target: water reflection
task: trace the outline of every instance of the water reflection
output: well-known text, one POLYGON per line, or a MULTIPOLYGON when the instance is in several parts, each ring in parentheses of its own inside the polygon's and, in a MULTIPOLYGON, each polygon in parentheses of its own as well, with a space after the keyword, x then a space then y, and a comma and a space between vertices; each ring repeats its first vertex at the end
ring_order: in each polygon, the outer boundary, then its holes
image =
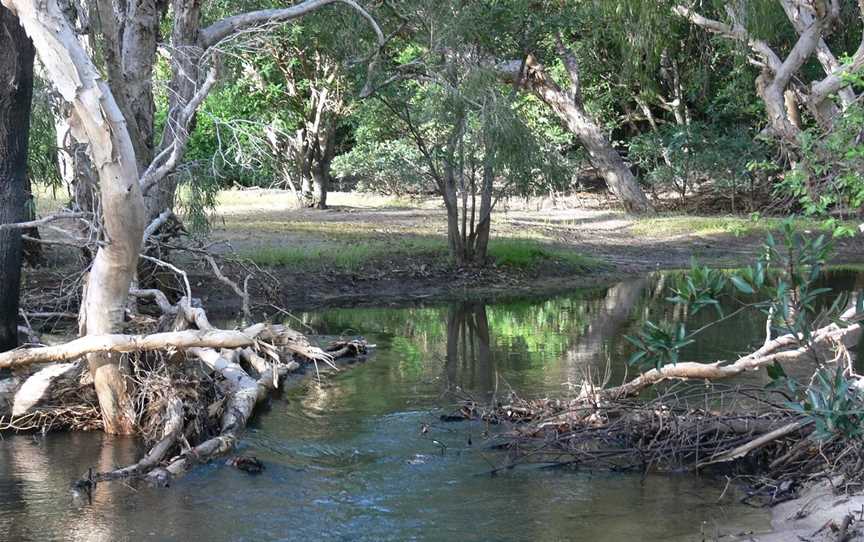
POLYGON ((360 331, 387 351, 399 354, 393 365, 394 380, 423 376, 426 382, 442 378, 443 384, 435 386, 434 394, 461 389, 482 400, 503 389, 513 389, 523 394, 560 393, 576 387, 586 375, 620 379, 625 377, 626 369, 621 362, 630 353, 630 345, 622 339, 625 334, 634 332, 637 323, 650 314, 664 290, 662 279, 643 278, 619 283, 606 288, 594 288, 543 301, 517 301, 501 304, 488 304, 478 301, 461 302, 442 307, 395 309, 345 309, 303 315, 307 323, 326 335, 360 331))
MULTIPOLYGON (((92 467, 104 470, 131 462, 140 453, 134 441, 81 433, 0 438, 0 540, 412 540, 671 540, 699 539, 704 524, 708 534, 766 528, 764 513, 730 503, 717 504, 724 485, 688 476, 654 477, 520 470, 493 478, 482 475, 501 459, 477 446, 485 427, 471 423, 441 424, 438 417, 450 408, 454 389, 482 399, 513 390, 523 396, 567 395, 588 374, 617 383, 626 377, 626 362, 633 349, 623 336, 635 332, 645 319, 683 321, 695 327, 714 318, 708 310, 692 316, 663 302, 675 277, 661 274, 600 288, 585 289, 552 299, 494 303, 470 302, 432 307, 333 310, 302 315, 306 323, 322 334, 361 334, 379 346, 371 361, 324 382, 293 391, 256 417, 242 445, 265 462, 268 470, 254 479, 217 463, 197 469, 169 490, 99 484, 91 503, 72 501, 68 485, 92 467)), ((701 341, 689 346, 681 357, 693 360, 729 359, 762 340, 764 315, 746 312, 709 330, 701 341)), ((860 287, 859 279, 848 274, 831 277, 829 283, 844 290, 860 287)))
POLYGON ((0 440, 0 517, 0 537, 5 540, 50 540, 55 539, 97 541, 119 539, 126 535, 122 520, 105 515, 99 511, 106 503, 110 503, 127 492, 121 485, 99 484, 90 497, 74 496, 70 489, 70 483, 86 474, 87 465, 97 469, 108 470, 135 460, 141 450, 134 439, 82 433, 68 433, 47 436, 16 436, 0 440), (61 520, 63 510, 76 511, 69 517, 61 520))
MULTIPOLYGON (((303 315, 306 322, 320 332, 330 334, 361 332, 396 356, 392 370, 393 382, 424 376, 423 380, 444 379, 433 392, 460 389, 486 399, 497 390, 512 388, 523 395, 561 394, 578 388, 585 378, 617 384, 636 375, 626 363, 634 349, 624 336, 635 335, 646 320, 685 323, 689 329, 700 328, 717 319, 717 313, 710 308, 689 315, 683 306, 665 302, 680 275, 672 273, 658 273, 642 278, 625 281, 603 288, 593 288, 542 301, 519 301, 489 304, 473 301, 441 307, 423 307, 399 309, 345 309, 303 315)), ((765 314, 755 309, 742 312, 705 330, 699 340, 682 349, 681 358, 690 361, 732 360, 761 344, 764 339, 765 314)), ((864 284, 864 275, 850 272, 833 272, 823 282, 838 291, 859 290, 864 284)), ((720 304, 725 315, 734 312, 743 302, 729 297, 720 304)), ((763 374, 758 372, 742 376, 740 380, 755 384, 765 383, 763 374)))
POLYGON ((446 353, 445 360, 446 384, 448 389, 459 389, 463 384, 468 388, 488 393, 492 390, 494 381, 494 369, 490 344, 489 325, 485 303, 461 303, 450 307, 447 319, 446 353))

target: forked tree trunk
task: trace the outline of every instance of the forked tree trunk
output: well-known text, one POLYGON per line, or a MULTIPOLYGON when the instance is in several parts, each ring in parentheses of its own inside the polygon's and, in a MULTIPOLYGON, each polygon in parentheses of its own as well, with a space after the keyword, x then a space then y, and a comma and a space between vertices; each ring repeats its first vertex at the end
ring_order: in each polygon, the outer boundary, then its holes
POLYGON ((673 7, 672 12, 709 32, 746 44, 759 59, 762 71, 756 80, 756 90, 765 107, 768 123, 768 131, 786 145, 787 151, 793 158, 799 153, 801 128, 797 107, 787 107, 787 92, 792 81, 814 54, 822 65, 827 74, 824 79, 810 81, 801 87, 809 87, 809 94, 806 101, 818 123, 824 127, 830 127, 841 110, 828 98, 836 93, 845 108, 851 97, 846 75, 860 71, 864 65, 864 42, 854 54, 852 61, 840 67, 823 38, 840 15, 840 3, 836 0, 814 2, 812 6, 799 2, 781 0, 780 4, 800 36, 783 59, 766 42, 751 35, 743 23, 743 16, 733 7, 727 6, 728 23, 706 18, 683 4, 673 7))
POLYGON ((110 0, 95 0, 101 24, 100 32, 103 42, 102 50, 108 74, 108 82, 125 119, 136 156, 139 173, 143 172, 153 159, 155 118, 155 104, 152 83, 160 24, 168 5, 168 0, 127 0, 121 3, 110 0))
POLYGON ((472 233, 473 243, 473 255, 476 262, 482 264, 486 262, 488 253, 488 248, 491 231, 491 216, 493 204, 493 196, 495 172, 492 160, 488 157, 484 164, 483 175, 483 180, 481 190, 481 198, 479 214, 479 219, 472 233))
MULTIPOLYGON (((56 0, 2 0, 3 5, 15 12, 31 39, 48 76, 63 97, 73 105, 73 133, 77 139, 88 142, 94 165, 98 172, 103 213, 102 228, 107 242, 98 249, 89 274, 81 310, 81 331, 85 334, 106 334, 118 331, 124 319, 124 308, 141 247, 144 228, 144 204, 139 184, 135 153, 123 116, 110 90, 100 76, 59 7, 56 0)), ((88 354, 88 362, 97 393, 106 432, 128 434, 134 432, 134 418, 125 380, 122 355, 107 353, 88 354)))
MULTIPOLYGON (((171 64, 172 74, 169 84, 169 98, 167 126, 173 129, 164 131, 160 149, 168 149, 178 137, 177 131, 194 129, 194 125, 185 126, 181 119, 184 107, 191 102, 198 89, 206 68, 202 65, 205 51, 198 43, 200 34, 201 0, 171 0, 171 7, 174 19, 171 38, 172 54, 171 64)), ((152 221, 165 210, 174 208, 178 182, 177 175, 169 174, 147 192, 145 200, 147 222, 152 221)), ((145 102, 139 98, 137 111, 144 111, 149 105, 141 107, 145 102)), ((155 45, 155 38, 152 44, 147 40, 141 40, 148 48, 155 45)), ((149 137, 151 142, 153 138, 151 121, 151 134, 147 136, 142 131, 142 138, 149 137)), ((150 89, 150 100, 152 100, 152 86, 150 89)))
MULTIPOLYGON (((14 14, 0 5, 0 74, 2 81, 0 88, 0 224, 20 222, 24 217, 27 194, 27 154, 33 80, 33 67, 34 55, 33 46, 14 14)), ((22 258, 21 231, 14 229, 0 229, 0 352, 17 347, 17 326, 22 258)))

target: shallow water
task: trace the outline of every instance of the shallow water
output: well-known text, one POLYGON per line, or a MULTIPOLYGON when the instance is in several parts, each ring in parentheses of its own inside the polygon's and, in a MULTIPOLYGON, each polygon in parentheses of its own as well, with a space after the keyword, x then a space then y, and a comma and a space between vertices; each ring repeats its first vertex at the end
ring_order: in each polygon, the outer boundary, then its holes
MULTIPOLYGON (((656 276, 573 293, 549 300, 492 304, 472 303, 427 308, 342 309, 298 316, 320 334, 361 334, 378 347, 371 359, 318 384, 310 383, 293 390, 261 411, 243 441, 243 451, 258 456, 268 467, 262 475, 252 477, 218 463, 198 468, 169 489, 133 488, 118 484, 99 484, 90 503, 72 497, 68 485, 92 467, 105 470, 134 461, 140 450, 135 440, 80 433, 42 436, 8 436, 0 442, 0 539, 5 540, 562 540, 702 540, 701 536, 767 530, 767 513, 737 504, 730 490, 721 501, 725 484, 688 475, 651 476, 542 470, 525 466, 493 477, 487 473, 505 458, 482 448, 482 423, 440 423, 438 417, 449 410, 456 395, 486 400, 515 391, 524 397, 571 393, 587 370, 616 382, 625 377, 629 345, 623 338, 645 317, 680 318, 662 302, 669 276, 656 276)), ((684 359, 727 359, 761 341, 762 322, 757 314, 744 314, 709 331, 704 341, 684 352, 684 359)), ((856 277, 838 273, 830 282, 841 290, 855 287, 856 277)), ((689 320, 693 326, 712 317, 704 312, 689 320)))

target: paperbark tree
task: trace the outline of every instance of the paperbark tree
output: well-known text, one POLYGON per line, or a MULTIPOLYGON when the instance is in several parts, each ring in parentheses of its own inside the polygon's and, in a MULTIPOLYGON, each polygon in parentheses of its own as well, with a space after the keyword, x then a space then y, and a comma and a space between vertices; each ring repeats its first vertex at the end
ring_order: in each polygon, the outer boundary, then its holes
MULTIPOLYGON (((123 117, 111 92, 100 78, 99 74, 55 0, 45 2, 3 0, 3 4, 17 15, 34 45, 47 74, 64 98, 73 105, 73 130, 76 137, 89 143, 92 159, 99 176, 103 215, 103 232, 107 243, 99 248, 92 264, 81 309, 81 331, 85 334, 102 334, 116 332, 123 321, 126 299, 135 270, 144 230, 144 206, 138 179, 134 150, 123 117)), ((109 353, 95 353, 87 357, 99 400, 106 432, 128 434, 134 431, 134 420, 129 403, 121 356, 109 353)))
POLYGON ((652 213, 653 209, 635 177, 598 123, 585 108, 581 94, 579 65, 576 56, 563 43, 559 35, 557 39, 557 49, 571 82, 570 89, 564 90, 546 73, 545 67, 529 54, 524 61, 512 61, 500 64, 497 68, 500 75, 507 80, 515 83, 528 90, 549 106, 579 141, 588 153, 591 163, 601 174, 605 180, 609 190, 620 199, 622 206, 629 212, 639 214, 652 213))
MULTIPOLYGON (((864 69, 864 35, 861 44, 848 62, 840 64, 824 40, 841 14, 839 0, 816 0, 810 3, 799 0, 778 0, 799 37, 787 55, 783 59, 768 42, 752 35, 744 23, 744 19, 737 7, 730 4, 725 6, 727 22, 709 18, 684 5, 676 5, 672 12, 707 31, 741 43, 751 50, 750 63, 760 68, 761 72, 755 82, 757 94, 764 103, 768 124, 767 132, 792 148, 797 148, 801 131, 797 95, 803 96, 806 109, 822 128, 829 130, 844 109, 855 103, 856 97, 846 76, 864 69), (802 78, 801 69, 814 54, 826 73, 824 78, 795 84, 796 78, 802 78)), ((864 2, 859 1, 860 12, 864 16, 864 2)))
MULTIPOLYGON (((208 69, 223 42, 241 33, 263 25, 270 25, 294 20, 331 4, 343 4, 353 9, 371 24, 380 45, 384 43, 384 36, 372 17, 355 0, 307 0, 287 8, 265 9, 226 17, 206 27, 202 26, 202 0, 172 0, 171 7, 174 19, 171 43, 172 75, 169 84, 169 106, 166 124, 155 157, 142 175, 142 185, 146 196, 148 217, 152 219, 167 208, 173 208, 177 181, 171 174, 180 162, 188 141, 189 131, 194 125, 195 109, 209 90, 207 81, 210 76, 208 69)), ((150 56, 148 48, 149 69, 151 73, 155 55, 150 56)), ((370 70, 375 68, 374 57, 370 63, 370 70)))
MULTIPOLYGON (((0 50, 4 51, 0 59, 0 73, 4 79, 0 87, 0 224, 14 223, 24 220, 27 195, 27 153, 33 83, 33 71, 34 51, 31 43, 14 14, 0 5, 0 50)), ((22 259, 21 231, 15 228, 0 229, 0 352, 17 347, 17 327, 22 259)))
POLYGON ((278 36, 266 41, 264 50, 267 54, 267 62, 275 66, 278 80, 257 72, 258 86, 266 93, 273 93, 273 87, 281 90, 273 105, 278 111, 274 113, 275 118, 266 129, 267 150, 281 166, 283 181, 291 187, 302 205, 322 209, 326 208, 331 178, 331 165, 336 151, 336 133, 338 122, 350 109, 345 96, 347 83, 340 63, 327 52, 311 49, 304 38, 298 41, 294 35, 288 37, 278 36), (295 128, 288 133, 279 128, 286 124, 295 128))
MULTIPOLYGON (((129 288, 135 274, 147 218, 142 188, 152 188, 167 178, 182 158, 196 110, 215 82, 215 71, 200 63, 204 54, 185 54, 173 60, 174 92, 162 148, 143 172, 125 116, 110 87, 104 81, 57 0, 2 0, 2 4, 17 16, 32 41, 48 76, 60 94, 72 107, 70 123, 72 136, 88 145, 93 165, 98 174, 102 214, 102 236, 105 242, 98 249, 87 278, 80 314, 80 332, 85 335, 103 335, 117 332, 123 323, 129 288)), ((287 21, 303 15, 337 0, 309 0, 289 8, 254 12, 227 18, 199 32, 200 2, 193 0, 174 0, 174 44, 189 44, 191 50, 213 46, 226 37, 259 24, 287 21)), ((87 359, 94 382, 106 433, 128 434, 135 431, 135 420, 125 377, 125 359, 120 352, 101 351, 88 354, 87 359)), ((131 77, 125 77, 126 83, 148 69, 147 79, 152 72, 155 36, 139 37, 123 33, 130 46, 120 50, 131 77)), ((144 22, 140 27, 153 31, 154 13, 158 14, 157 3, 142 1, 126 11, 112 12, 124 16, 124 28, 131 33, 129 26, 144 22)), ((130 99, 133 94, 125 93, 124 108, 141 113, 133 120, 148 124, 148 104, 130 99)), ((352 0, 338 0, 352 6, 371 21, 371 17, 352 0)), ((133 93, 139 97, 153 91, 145 85, 133 93)), ((372 20, 380 42, 384 37, 372 20)), ((140 138, 137 144, 146 146, 146 138, 140 138)), ((117 65, 109 67, 108 72, 117 71, 117 65)))

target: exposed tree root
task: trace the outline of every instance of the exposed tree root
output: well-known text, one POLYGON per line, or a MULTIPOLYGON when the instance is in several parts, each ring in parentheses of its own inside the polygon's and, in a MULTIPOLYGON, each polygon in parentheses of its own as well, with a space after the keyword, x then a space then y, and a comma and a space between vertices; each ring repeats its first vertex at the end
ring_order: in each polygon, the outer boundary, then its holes
POLYGON ((171 327, 170 331, 132 335, 121 334, 86 336, 61 345, 24 348, 0 354, 0 367, 22 371, 36 364, 51 363, 28 376, 13 376, 0 382, 0 429, 28 430, 64 427, 93 429, 102 425, 91 381, 87 382, 82 357, 95 352, 122 353, 133 367, 129 376, 139 432, 151 446, 147 454, 135 464, 89 477, 93 482, 133 478, 164 485, 194 466, 229 452, 234 448, 256 405, 266 398, 288 372, 298 370, 302 364, 333 363, 335 358, 362 356, 368 347, 363 339, 332 342, 325 351, 309 343, 305 336, 284 326, 256 324, 239 331, 218 329, 210 323, 206 313, 184 297, 174 306, 159 290, 136 290, 133 295, 154 300, 163 313, 159 326, 171 327))

